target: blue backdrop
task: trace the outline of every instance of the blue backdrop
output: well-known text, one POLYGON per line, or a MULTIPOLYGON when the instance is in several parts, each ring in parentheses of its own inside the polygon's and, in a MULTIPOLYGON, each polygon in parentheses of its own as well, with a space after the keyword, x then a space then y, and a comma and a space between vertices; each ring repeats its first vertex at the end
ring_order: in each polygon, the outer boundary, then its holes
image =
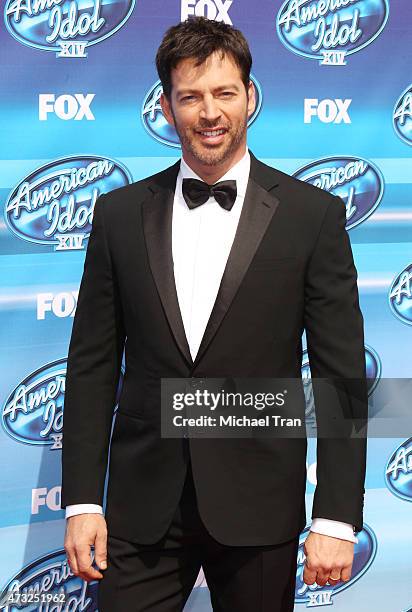
MULTIPOLYGON (((161 91, 154 65, 155 52, 167 27, 196 13, 235 24, 248 38, 254 59, 253 76, 260 104, 250 121, 249 145, 256 156, 271 165, 341 196, 347 205, 347 226, 357 267, 361 306, 365 319, 366 352, 372 405, 385 379, 412 377, 409 355, 412 339, 412 112, 411 39, 412 5, 406 0, 259 0, 5 0, 1 29, 0 170, 0 259, 2 287, 0 306, 1 381, 0 476, 0 592, 18 586, 22 592, 43 584, 50 595, 66 593, 66 604, 28 604, 24 610, 96 610, 96 583, 88 585, 70 574, 63 551, 64 513, 60 508, 60 468, 64 390, 67 351, 96 196, 167 167, 181 155, 176 135, 166 124, 158 102, 161 91)), ((412 583, 410 576, 412 473, 412 432, 404 430, 399 438, 380 437, 369 440, 365 504, 365 528, 359 535, 351 581, 343 586, 309 587, 303 583, 303 546, 299 552, 295 609, 333 605, 336 610, 403 612, 412 607, 412 583)), ((201 573, 185 610, 211 611, 207 586, 201 573)), ((315 439, 309 439, 307 501, 309 515, 316 478, 315 439)), ((302 364, 303 377, 311 377, 305 352, 302 364)), ((314 408, 308 402, 308 418, 314 408)))

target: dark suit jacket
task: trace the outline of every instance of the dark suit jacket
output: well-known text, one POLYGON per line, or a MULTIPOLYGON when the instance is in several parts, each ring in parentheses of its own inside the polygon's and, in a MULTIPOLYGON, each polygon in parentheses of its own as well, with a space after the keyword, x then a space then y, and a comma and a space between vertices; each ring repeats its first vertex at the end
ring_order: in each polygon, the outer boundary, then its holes
MULTIPOLYGON (((302 334, 305 327, 312 376, 357 382, 354 402, 348 385, 345 401, 353 415, 363 419, 367 413, 363 321, 359 307, 355 267, 345 225, 345 208, 341 199, 261 163, 252 155, 249 182, 237 231, 217 297, 194 363, 191 358, 175 290, 171 249, 171 225, 174 190, 179 163, 151 177, 101 196, 96 203, 68 356, 64 417, 64 437, 62 459, 62 506, 80 503, 102 504, 113 413, 124 344, 125 348, 125 375, 111 442, 106 517, 110 535, 149 545, 159 539, 168 528, 182 491, 188 459, 191 458, 200 514, 213 537, 226 545, 259 545, 280 543, 297 535, 305 527, 306 438, 284 439, 184 439, 160 438, 160 378, 250 377, 301 377, 302 334)), ((312 516, 344 521, 362 529, 366 439, 321 439, 317 446, 317 481, 312 516)), ((327 414, 327 405, 316 405, 317 412, 327 414)))

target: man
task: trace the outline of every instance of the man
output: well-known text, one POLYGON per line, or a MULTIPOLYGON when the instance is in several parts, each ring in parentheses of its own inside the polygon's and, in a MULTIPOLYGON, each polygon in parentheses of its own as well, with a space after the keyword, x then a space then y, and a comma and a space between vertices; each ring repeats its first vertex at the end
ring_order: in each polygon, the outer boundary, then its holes
MULTIPOLYGON (((182 146, 182 161, 153 176, 100 197, 96 204, 69 351, 64 421, 62 506, 67 508, 66 550, 73 572, 87 580, 99 579, 99 612, 182 610, 202 565, 208 583, 214 610, 232 612, 293 611, 298 537, 305 524, 306 438, 272 439, 162 438, 160 428, 160 382, 162 378, 189 378, 194 389, 202 389, 206 378, 223 377, 266 378, 301 376, 302 332, 305 327, 312 377, 346 381, 357 380, 357 404, 348 392, 346 398, 351 414, 364 419, 367 406, 363 329, 350 243, 345 228, 345 206, 339 198, 260 163, 246 147, 247 120, 255 109, 255 92, 249 77, 252 62, 247 42, 236 28, 198 17, 168 29, 155 59, 163 87, 161 103, 166 120, 177 130, 182 146), (126 352, 126 370, 111 442, 106 521, 101 511, 113 412, 124 345, 126 352), (97 569, 91 565, 90 548, 94 544, 97 569)), ((356 531, 361 531, 366 451, 365 439, 318 439, 317 485, 314 498, 311 531, 305 542, 305 583, 322 585, 350 579, 356 531)), ((328 407, 319 402, 318 414, 328 407)))

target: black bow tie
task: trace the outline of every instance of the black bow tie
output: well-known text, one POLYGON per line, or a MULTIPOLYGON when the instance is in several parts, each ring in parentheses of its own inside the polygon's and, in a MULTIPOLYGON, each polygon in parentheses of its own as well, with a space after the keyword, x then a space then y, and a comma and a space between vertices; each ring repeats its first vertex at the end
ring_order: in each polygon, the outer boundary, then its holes
POLYGON ((210 185, 200 180, 191 178, 187 178, 182 180, 182 193, 188 207, 192 209, 204 204, 212 195, 220 206, 228 211, 232 208, 237 196, 236 180, 226 180, 210 185))

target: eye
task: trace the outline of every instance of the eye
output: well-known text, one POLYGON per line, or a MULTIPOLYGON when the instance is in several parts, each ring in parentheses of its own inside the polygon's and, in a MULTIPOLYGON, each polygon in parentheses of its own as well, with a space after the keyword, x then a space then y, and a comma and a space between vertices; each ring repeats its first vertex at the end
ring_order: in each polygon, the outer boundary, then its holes
POLYGON ((186 102, 190 102, 194 100, 195 98, 195 96, 193 95, 188 95, 186 96, 182 97, 180 101, 184 103, 186 102))

